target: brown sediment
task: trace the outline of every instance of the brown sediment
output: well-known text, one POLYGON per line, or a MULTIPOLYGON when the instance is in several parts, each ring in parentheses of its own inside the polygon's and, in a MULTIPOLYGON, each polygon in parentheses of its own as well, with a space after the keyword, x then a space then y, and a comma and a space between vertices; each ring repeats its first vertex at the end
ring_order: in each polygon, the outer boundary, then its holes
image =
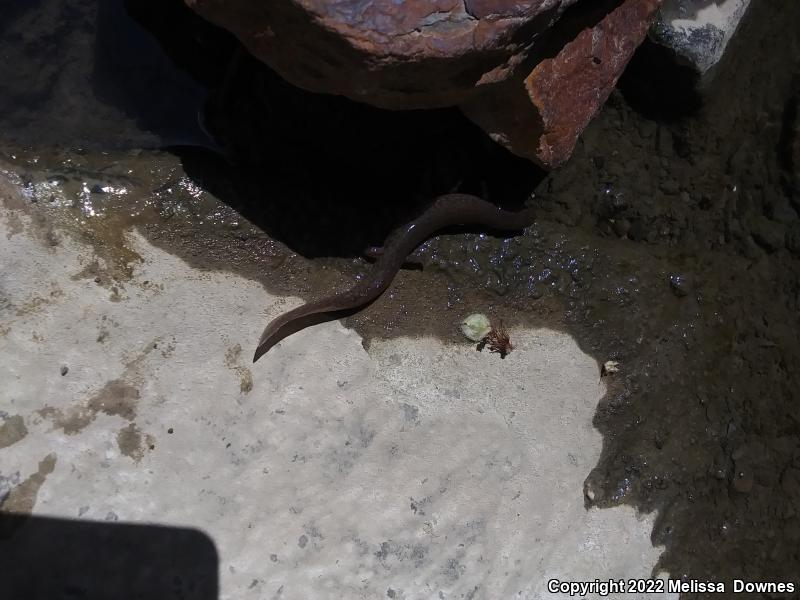
POLYGON ((33 510, 36 504, 38 493, 47 476, 54 471, 57 460, 55 453, 50 453, 39 462, 38 470, 12 489, 0 505, 0 509, 4 512, 22 514, 30 514, 33 510))
POLYGON ((135 423, 131 423, 117 432, 117 444, 119 449, 122 454, 132 459, 137 463, 143 458, 146 451, 154 445, 154 438, 149 434, 143 434, 135 423))
POLYGON ((121 417, 126 420, 133 422, 137 415, 140 393, 141 378, 138 367, 157 346, 158 339, 146 345, 141 351, 125 363, 125 368, 121 377, 106 382, 101 389, 84 401, 64 407, 45 406, 36 413, 52 422, 55 426, 69 435, 77 434, 95 421, 98 415, 102 414, 121 417))
POLYGON ((99 392, 93 396, 84 404, 78 404, 63 409, 46 406, 38 411, 41 416, 52 421, 55 426, 71 436, 80 432, 93 422, 99 414, 118 416, 130 421, 135 418, 140 394, 137 388, 120 379, 107 382, 99 392))
POLYGON ((20 441, 27 435, 28 431, 23 418, 21 415, 12 415, 5 418, 0 427, 0 449, 7 447, 20 441))

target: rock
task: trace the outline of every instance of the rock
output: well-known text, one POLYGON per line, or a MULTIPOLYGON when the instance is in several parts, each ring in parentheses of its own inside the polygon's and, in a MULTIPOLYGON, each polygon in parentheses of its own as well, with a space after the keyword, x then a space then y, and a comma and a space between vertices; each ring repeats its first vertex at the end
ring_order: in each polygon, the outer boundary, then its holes
POLYGON ((777 197, 771 209, 769 216, 772 220, 785 225, 792 225, 798 221, 798 215, 797 210, 793 209, 786 197, 777 197))
POLYGON ((425 108, 458 104, 479 87, 502 81, 511 75, 515 67, 526 60, 537 35, 552 25, 566 8, 578 0, 375 0, 371 2, 314 0, 185 0, 190 7, 208 20, 233 32, 250 52, 295 85, 310 91, 337 94, 385 108, 425 108))
POLYGON ((620 218, 615 220, 613 224, 613 229, 616 234, 620 237, 626 237, 631 228, 631 222, 624 218, 620 218))
POLYGON ((662 192, 667 195, 677 195, 680 191, 680 184, 677 180, 673 179, 668 179, 661 182, 659 187, 662 192))
POLYGON ((748 470, 739 470, 734 475, 731 482, 731 486, 735 491, 743 494, 747 494, 751 492, 754 484, 754 479, 752 471, 748 470))
POLYGON ((605 102, 635 50, 642 42, 662 0, 627 0, 593 28, 584 30, 553 59, 542 61, 525 80, 525 86, 544 123, 544 133, 535 156, 544 166, 553 167, 561 165, 570 156, 579 135, 605 102))
POLYGON ((781 486, 790 497, 796 498, 800 498, 800 469, 796 468, 790 467, 781 475, 781 486))
POLYGON ((642 117, 639 121, 637 126, 642 139, 648 139, 652 138, 654 134, 658 131, 659 127, 656 122, 642 117))
POLYGON ((768 252, 773 252, 785 246, 785 227, 778 223, 771 221, 762 215, 758 215, 752 222, 752 236, 756 243, 768 252))
POLYGON ((674 150, 674 142, 672 134, 668 127, 664 125, 658 126, 657 145, 657 150, 660 156, 671 156, 674 150))
POLYGON ((689 286, 687 281, 685 277, 681 275, 675 274, 669 277, 670 288, 675 296, 680 297, 684 297, 688 295, 689 291, 689 286))
POLYGON ((632 221, 628 230, 627 235, 631 240, 638 241, 644 240, 647 236, 647 228, 644 220, 640 218, 637 218, 632 221))
POLYGON ((786 233, 785 244, 788 249, 795 255, 800 256, 800 223, 795 223, 790 226, 786 233))
POLYGON ((406 0, 376 0, 372 2, 308 0, 226 0, 184 0, 197 13, 234 33, 249 51, 295 85, 314 92, 337 94, 381 107, 395 109, 426 108, 457 105, 495 140, 513 152, 551 169, 564 163, 569 157, 581 132, 607 99, 636 47, 642 42, 662 0, 626 0, 608 15, 603 12, 610 3, 588 3, 584 14, 580 4, 562 29, 552 27, 566 9, 578 0, 406 0))
POLYGON ((530 159, 547 168, 560 167, 571 155, 578 137, 607 99, 635 50, 643 40, 662 0, 627 0, 592 28, 584 29, 553 58, 542 60, 524 80, 522 87, 514 80, 507 81, 502 90, 493 89, 462 107, 466 115, 489 133, 492 138, 516 154, 530 159))
POLYGON ((727 0, 723 2, 703 0, 665 0, 651 32, 651 39, 672 50, 702 76, 718 63, 735 32, 750 3, 750 0, 727 0))

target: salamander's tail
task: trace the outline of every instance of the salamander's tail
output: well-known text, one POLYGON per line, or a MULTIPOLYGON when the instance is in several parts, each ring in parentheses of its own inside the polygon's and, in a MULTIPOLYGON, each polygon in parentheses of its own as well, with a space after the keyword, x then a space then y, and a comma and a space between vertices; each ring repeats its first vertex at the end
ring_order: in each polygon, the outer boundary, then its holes
POLYGON ((269 350, 269 347, 263 344, 259 344, 257 347, 253 357, 253 363, 254 363, 269 350))
POLYGON ((253 359, 254 363, 280 341, 289 336, 309 326, 324 322, 336 317, 329 311, 337 311, 337 305, 329 300, 322 302, 307 303, 280 315, 271 321, 266 327, 260 337, 253 359))
POLYGON ((282 314, 275 318, 266 326, 261 335, 253 358, 254 363, 262 356, 281 340, 304 327, 303 318, 314 312, 314 305, 305 304, 292 310, 282 314))
POLYGON ((255 363, 258 359, 269 351, 269 349, 279 340, 272 340, 272 334, 271 329, 272 324, 271 322, 263 332, 260 338, 253 357, 253 363, 255 363))

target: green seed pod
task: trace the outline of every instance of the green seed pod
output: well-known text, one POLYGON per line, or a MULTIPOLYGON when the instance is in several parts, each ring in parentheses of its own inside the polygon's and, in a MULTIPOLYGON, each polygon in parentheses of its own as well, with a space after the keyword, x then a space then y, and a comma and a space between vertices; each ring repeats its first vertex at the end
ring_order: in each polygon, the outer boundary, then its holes
POLYGON ((469 339, 475 342, 478 342, 485 338, 491 329, 490 319, 485 315, 480 313, 476 313, 470 315, 463 320, 461 324, 461 329, 464 335, 469 339))

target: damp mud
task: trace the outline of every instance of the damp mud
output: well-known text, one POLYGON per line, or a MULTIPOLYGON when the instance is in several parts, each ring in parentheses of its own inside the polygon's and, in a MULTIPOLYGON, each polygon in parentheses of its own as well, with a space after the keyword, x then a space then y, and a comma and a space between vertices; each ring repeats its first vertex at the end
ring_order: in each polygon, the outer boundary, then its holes
MULTIPOLYGON (((260 282, 270 293, 313 300, 362 276, 371 268, 362 250, 380 244, 389 231, 418 212, 432 195, 454 191, 473 192, 504 206, 537 205, 538 223, 513 238, 474 230, 450 231, 423 244, 380 300, 344 321, 368 342, 377 338, 430 335, 463 344, 458 324, 469 313, 482 312, 513 325, 547 326, 569 332, 599 364, 612 359, 620 363, 594 419, 604 439, 602 459, 585 480, 586 505, 629 504, 644 512, 659 511, 652 542, 666 546, 659 566, 674 576, 712 581, 794 581, 800 566, 800 288, 800 4, 754 2, 711 81, 700 90, 682 74, 667 85, 647 64, 657 50, 642 47, 603 111, 585 132, 570 163, 548 175, 499 149, 454 110, 390 113, 294 89, 240 51, 233 39, 170 5, 166 19, 188 19, 198 48, 190 54, 142 2, 128 2, 130 17, 160 41, 165 61, 177 64, 208 90, 202 126, 214 140, 204 146, 162 143, 143 148, 134 135, 126 148, 103 148, 102 128, 87 128, 94 138, 70 145, 43 132, 29 143, 17 131, 0 138, 0 171, 27 199, 19 209, 35 216, 36 234, 56 245, 61 234, 92 241, 100 260, 83 274, 113 292, 123 287, 138 256, 126 246, 124 231, 135 226, 148 240, 199 268, 232 271, 260 282), (213 60, 203 69, 204 57, 223 54, 229 61, 213 60)), ((265 323, 253 323, 253 348, 265 323)))

